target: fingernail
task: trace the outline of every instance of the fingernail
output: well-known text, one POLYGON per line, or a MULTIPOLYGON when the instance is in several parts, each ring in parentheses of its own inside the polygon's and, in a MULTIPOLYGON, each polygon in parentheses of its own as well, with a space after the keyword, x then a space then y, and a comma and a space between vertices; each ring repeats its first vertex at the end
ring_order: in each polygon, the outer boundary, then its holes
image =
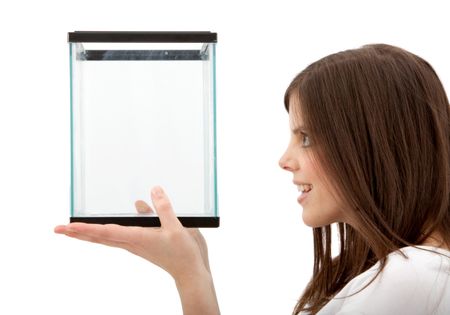
POLYGON ((163 196, 163 192, 161 188, 162 187, 157 186, 153 188, 152 191, 152 192, 154 196, 159 198, 163 196))

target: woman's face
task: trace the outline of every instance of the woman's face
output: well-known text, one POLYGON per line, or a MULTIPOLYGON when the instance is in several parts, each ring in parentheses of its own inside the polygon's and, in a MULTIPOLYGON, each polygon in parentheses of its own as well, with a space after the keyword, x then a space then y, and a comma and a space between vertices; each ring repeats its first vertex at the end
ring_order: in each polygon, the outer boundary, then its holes
POLYGON ((314 139, 310 138, 308 131, 304 129, 301 115, 299 112, 299 105, 297 100, 291 97, 289 115, 289 120, 291 132, 291 136, 289 144, 285 152, 282 156, 279 162, 280 167, 292 173, 294 183, 298 188, 300 194, 297 200, 301 205, 303 209, 302 217, 305 224, 311 227, 318 227, 327 225, 336 222, 344 222, 342 207, 342 203, 339 199, 336 191, 325 182, 325 176, 317 162, 314 162, 314 139))

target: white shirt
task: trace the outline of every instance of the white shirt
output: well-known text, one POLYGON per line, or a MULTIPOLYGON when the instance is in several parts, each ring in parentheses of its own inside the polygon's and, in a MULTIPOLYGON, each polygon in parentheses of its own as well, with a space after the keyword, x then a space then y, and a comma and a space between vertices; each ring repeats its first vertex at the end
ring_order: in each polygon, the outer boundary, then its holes
MULTIPOLYGON (((379 262, 366 271, 353 279, 329 302, 317 313, 321 315, 332 315, 363 314, 367 315, 402 314, 414 315, 419 314, 450 314, 450 258, 437 254, 411 247, 403 247, 402 251, 409 259, 404 258, 398 251, 388 255, 388 259, 384 269, 372 283, 360 292, 350 297, 346 297, 366 286, 375 275, 379 267, 379 262)), ((418 247, 436 251, 450 257, 450 251, 429 246, 418 246, 418 247)))

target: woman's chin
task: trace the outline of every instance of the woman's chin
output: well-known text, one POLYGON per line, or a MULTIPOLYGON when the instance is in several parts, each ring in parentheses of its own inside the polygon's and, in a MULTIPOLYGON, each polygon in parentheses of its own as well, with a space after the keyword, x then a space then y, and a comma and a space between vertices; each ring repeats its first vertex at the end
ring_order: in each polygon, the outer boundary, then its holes
POLYGON ((317 220, 318 219, 313 217, 307 210, 303 209, 302 216, 302 217, 304 224, 312 228, 318 227, 317 220))

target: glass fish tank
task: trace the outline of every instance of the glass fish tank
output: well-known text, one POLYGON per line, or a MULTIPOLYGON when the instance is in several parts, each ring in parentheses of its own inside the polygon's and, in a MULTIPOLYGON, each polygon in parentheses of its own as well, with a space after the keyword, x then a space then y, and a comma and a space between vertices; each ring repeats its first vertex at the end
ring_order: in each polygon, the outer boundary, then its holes
POLYGON ((153 208, 150 190, 155 186, 161 186, 170 198, 173 208, 181 223, 187 227, 219 227, 217 190, 216 131, 216 52, 217 34, 210 32, 99 32, 78 31, 68 33, 70 58, 71 186, 71 222, 80 222, 137 226, 160 226, 159 218, 149 207, 153 208))

